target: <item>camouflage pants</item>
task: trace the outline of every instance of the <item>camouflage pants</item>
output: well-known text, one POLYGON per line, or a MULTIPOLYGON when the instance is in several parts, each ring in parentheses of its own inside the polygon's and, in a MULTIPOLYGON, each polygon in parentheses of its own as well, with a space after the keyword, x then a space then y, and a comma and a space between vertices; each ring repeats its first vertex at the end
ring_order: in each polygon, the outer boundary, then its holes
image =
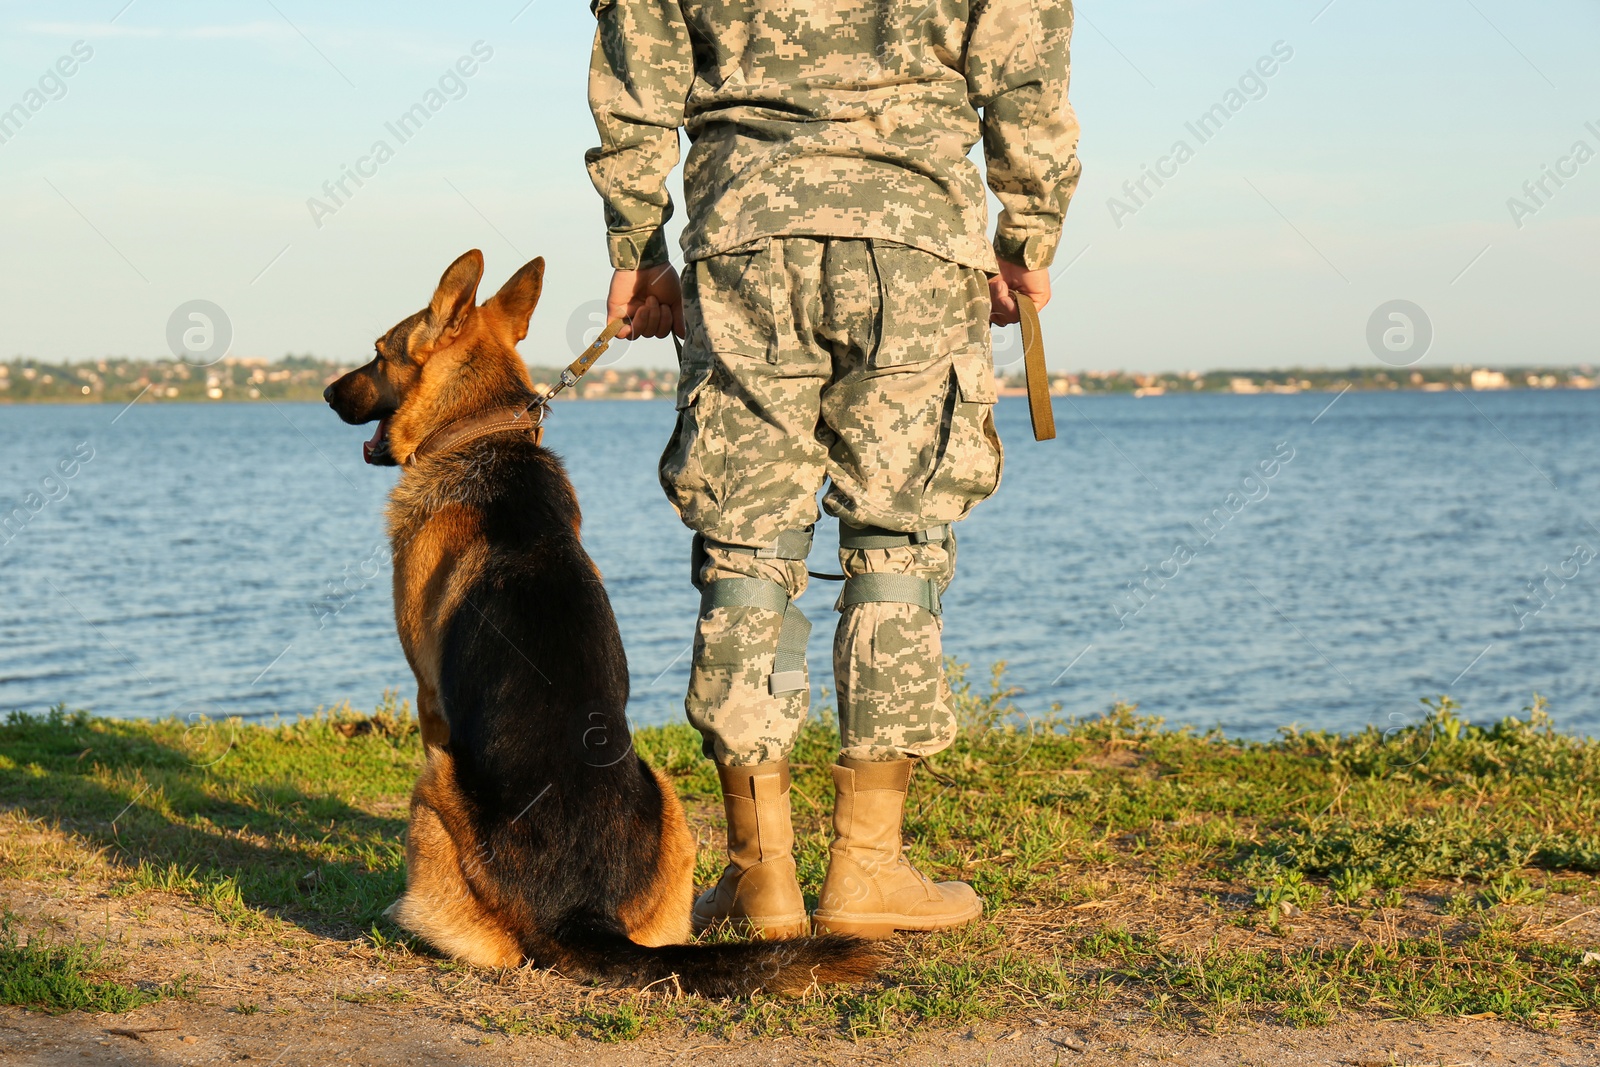
MULTIPOLYGON (((823 506, 846 525, 918 532, 959 520, 997 488, 1003 459, 991 414, 995 398, 989 341, 987 284, 984 274, 903 245, 862 239, 785 237, 692 263, 684 277, 688 339, 681 356, 677 426, 661 460, 661 483, 686 524, 704 537, 693 579, 702 589, 723 579, 765 579, 795 600, 807 586, 806 561, 755 553, 818 520, 817 491, 827 482, 823 506)), ((858 759, 891 759, 939 752, 953 740, 955 726, 942 665, 941 622, 935 610, 909 602, 874 601, 843 607, 833 647, 842 749, 858 759)), ((704 606, 698 621, 686 708, 711 757, 728 766, 759 763, 786 757, 808 711, 809 687, 769 692, 784 616, 780 602, 704 606)), ((943 591, 955 573, 955 541, 949 539, 839 550, 845 575, 906 574, 943 591)))

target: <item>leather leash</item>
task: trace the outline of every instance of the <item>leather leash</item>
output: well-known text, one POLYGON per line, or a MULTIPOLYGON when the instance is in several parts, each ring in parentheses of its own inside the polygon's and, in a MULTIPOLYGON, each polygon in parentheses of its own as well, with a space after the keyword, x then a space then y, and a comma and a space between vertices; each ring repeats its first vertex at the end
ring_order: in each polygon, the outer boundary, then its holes
POLYGON ((562 370, 557 382, 549 391, 526 405, 504 407, 454 420, 430 433, 404 462, 408 466, 420 457, 445 452, 482 437, 506 431, 533 431, 535 445, 542 444, 543 424, 548 414, 548 403, 565 389, 573 385, 589 371, 627 321, 624 317, 610 321, 592 343, 570 364, 562 370))
POLYGON ((1025 377, 1032 427, 1036 441, 1052 440, 1056 436, 1047 370, 1045 362, 1040 323, 1036 307, 1029 296, 1018 293, 1014 295, 1019 309, 1023 344, 1025 377))

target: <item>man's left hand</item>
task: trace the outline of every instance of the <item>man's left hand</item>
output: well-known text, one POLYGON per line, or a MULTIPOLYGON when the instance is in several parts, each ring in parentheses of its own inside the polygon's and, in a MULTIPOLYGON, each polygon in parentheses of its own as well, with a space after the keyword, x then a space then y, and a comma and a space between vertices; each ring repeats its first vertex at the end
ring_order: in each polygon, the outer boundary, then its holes
POLYGON ((1051 296, 1050 273, 1045 269, 1032 270, 1005 260, 999 260, 999 273, 989 278, 991 302, 990 322, 995 325, 1010 325, 1019 321, 1020 315, 1014 293, 1021 293, 1029 297, 1040 311, 1045 307, 1051 296))

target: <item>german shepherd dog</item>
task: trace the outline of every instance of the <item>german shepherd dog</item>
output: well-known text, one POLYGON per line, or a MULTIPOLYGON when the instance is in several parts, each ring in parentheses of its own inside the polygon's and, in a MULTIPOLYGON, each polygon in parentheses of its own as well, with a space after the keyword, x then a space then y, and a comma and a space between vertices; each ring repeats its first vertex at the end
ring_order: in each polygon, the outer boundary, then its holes
POLYGON ((794 940, 689 944, 695 846, 673 786, 633 751, 625 716, 629 674, 616 622, 598 571, 581 544, 579 504, 561 463, 532 433, 510 428, 462 440, 452 430, 477 416, 529 407, 538 399, 517 349, 542 289, 543 259, 523 265, 484 305, 475 303, 484 258, 472 249, 446 269, 429 304, 378 338, 374 360, 331 383, 324 397, 346 424, 378 423, 363 452, 369 462, 403 468, 388 509, 397 629, 416 682, 425 765, 411 797, 406 890, 387 914, 438 950, 475 965, 509 967, 528 962, 608 984, 640 986, 675 980, 682 991, 715 996, 804 991, 816 984, 863 980, 875 972, 879 957, 864 941, 832 936, 794 940), (447 445, 425 447, 441 431, 447 445))

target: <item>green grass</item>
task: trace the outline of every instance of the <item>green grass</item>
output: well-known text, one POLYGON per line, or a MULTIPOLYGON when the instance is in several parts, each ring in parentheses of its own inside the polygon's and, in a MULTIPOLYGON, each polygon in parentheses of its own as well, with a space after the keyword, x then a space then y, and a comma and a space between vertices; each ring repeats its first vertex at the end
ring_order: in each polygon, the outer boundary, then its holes
MULTIPOLYGON (((1288 729, 1268 743, 1164 726, 1126 706, 1083 720, 1020 712, 998 669, 988 687, 973 687, 951 666, 964 733, 915 782, 907 823, 913 861, 934 875, 967 879, 986 900, 991 920, 968 930, 905 941, 881 982, 790 1001, 711 1002, 662 998, 574 999, 483 1016, 486 1030, 628 1040, 666 1024, 725 1036, 827 1031, 863 1035, 1116 1005, 1164 1026, 1214 1026, 1238 1019, 1270 1019, 1311 1027, 1354 1012, 1409 1017, 1492 1014, 1540 1024, 1600 1010, 1599 968, 1583 965, 1581 948, 1527 917, 1559 896, 1600 905, 1600 744, 1558 733, 1542 702, 1488 725, 1472 725, 1448 697, 1426 702, 1409 728, 1342 735, 1288 729)), ((423 950, 381 916, 403 886, 404 801, 421 759, 414 720, 389 698, 372 717, 339 710, 288 724, 129 722, 60 710, 0 724, 0 806, 63 830, 113 864, 115 894, 173 893, 205 908, 233 937, 264 937, 285 924, 389 954, 423 950)), ((824 872, 834 735, 828 722, 808 724, 794 755, 799 874, 811 900, 824 872)), ((634 740, 649 762, 668 771, 697 819, 716 809, 716 777, 688 726, 641 729, 634 740)), ((44 880, 69 868, 0 842, 0 875, 44 880)), ((704 851, 697 876, 714 878, 721 858, 704 851)))
POLYGON ((90 976, 107 966, 100 946, 73 941, 50 943, 36 937, 23 941, 16 918, 8 913, 0 916, 0 1003, 56 1012, 79 1009, 96 1012, 124 1012, 182 992, 181 980, 146 989, 90 976))
POLYGON ((403 887, 404 803, 421 755, 413 719, 396 713, 391 701, 377 713, 395 724, 346 738, 339 729, 363 720, 343 710, 276 726, 247 726, 237 722, 152 722, 100 719, 59 708, 42 717, 11 715, 0 729, 0 804, 60 824, 123 860, 127 875, 119 891, 131 893, 154 889, 185 893, 229 924, 247 927, 260 922, 264 912, 288 911, 320 932, 370 927, 403 887), (388 802, 391 813, 373 814, 373 803, 388 802))

